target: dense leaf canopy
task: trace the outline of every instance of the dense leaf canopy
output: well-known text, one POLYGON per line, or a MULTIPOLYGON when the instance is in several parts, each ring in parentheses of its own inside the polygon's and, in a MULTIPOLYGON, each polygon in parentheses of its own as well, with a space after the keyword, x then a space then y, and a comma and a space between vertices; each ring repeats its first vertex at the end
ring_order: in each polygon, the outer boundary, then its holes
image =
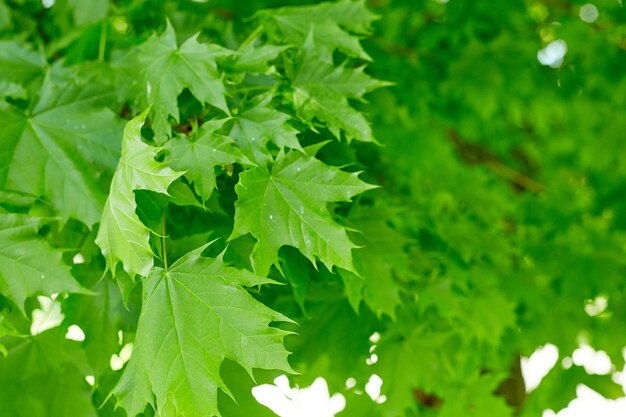
POLYGON ((252 397, 251 388, 284 373, 303 387, 322 375, 347 401, 341 416, 528 417, 565 407, 581 382, 610 398, 624 394, 610 375, 588 375, 580 365, 559 361, 538 388, 526 394, 519 359, 552 342, 564 359, 583 343, 608 354, 615 369, 624 367, 626 299, 626 13, 620 0, 513 0, 504 2, 459 0, 342 0, 327 2, 284 0, 137 1, 133 0, 0 0, 0 409, 10 417, 263 416, 272 414, 252 397), (64 316, 59 327, 31 332, 41 296, 50 297, 64 316), (374 401, 362 391, 372 373, 383 378, 381 397, 374 401), (73 325, 83 329, 81 341, 63 337, 73 325))

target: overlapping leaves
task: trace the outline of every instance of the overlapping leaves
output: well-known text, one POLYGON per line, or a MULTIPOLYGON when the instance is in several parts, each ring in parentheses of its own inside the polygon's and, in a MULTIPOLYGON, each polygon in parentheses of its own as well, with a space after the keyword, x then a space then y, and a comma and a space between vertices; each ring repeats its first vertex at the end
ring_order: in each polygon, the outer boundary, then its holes
MULTIPOLYGON (((25 404, 23 415, 63 414, 108 415, 116 404, 132 417, 151 409, 158 415, 213 416, 224 412, 217 397, 242 392, 228 385, 229 378, 250 386, 239 366, 250 376, 255 368, 292 373, 283 339, 291 332, 282 329, 289 320, 266 294, 272 265, 280 269, 279 250, 289 245, 313 273, 300 281, 314 279, 321 262, 333 278, 337 268, 356 273, 351 252, 356 247, 341 219, 352 198, 374 187, 359 179, 359 173, 329 165, 326 157, 313 155, 334 134, 338 146, 348 148, 345 140, 374 141, 365 117, 353 108, 349 100, 362 100, 365 93, 385 85, 366 75, 361 63, 370 58, 359 43, 375 18, 362 1, 343 1, 301 8, 285 8, 249 21, 265 23, 242 43, 232 25, 216 31, 209 17, 198 26, 185 9, 166 12, 173 24, 160 16, 169 2, 156 2, 145 21, 136 12, 146 10, 144 5, 70 1, 36 6, 43 23, 34 25, 44 34, 39 49, 22 46, 20 42, 0 40, 0 200, 0 327, 1 350, 9 358, 0 364, 0 382, 10 380, 21 362, 29 362, 19 384, 0 394, 0 402, 14 413, 17 399, 25 404), (55 302, 66 315, 61 328, 27 337, 33 295, 60 293, 55 302), (109 358, 128 341, 135 342, 132 357, 121 374, 110 369, 109 358), (80 344, 62 339, 69 325, 80 325, 86 339, 80 344), (61 226, 44 238, 42 214, 59 216, 61 226), (225 250, 215 258, 201 255, 222 251, 206 244, 207 236, 223 235, 225 250), (335 52, 346 60, 341 66, 332 64, 335 52), (111 274, 124 294, 110 294, 116 290, 111 274), (175 34, 197 33, 184 41, 175 34), (155 35, 155 27, 164 23, 166 29, 155 35), (60 399, 60 387, 67 390, 67 399, 60 399), (121 131, 123 119, 131 119, 121 131), (131 311, 122 314, 122 304, 131 311)), ((1 28, 29 19, 30 10, 11 13, 1 28)), ((359 348, 365 348, 367 328, 357 330, 359 348)), ((299 300, 303 308, 309 294, 302 290, 299 300)), ((344 301, 341 310, 356 317, 344 301)), ((297 268, 284 268, 289 274, 298 274, 297 268)), ((331 335, 319 346, 332 344, 331 335)), ((322 327, 311 325, 316 335, 322 327)))
POLYGON ((61 330, 56 328, 25 339, 12 339, 7 359, 0 361, 0 384, 3 388, 0 392, 0 409, 4 415, 42 417, 72 415, 79 415, 87 417, 96 417, 98 414, 91 398, 91 390, 83 377, 89 370, 84 353, 77 342, 65 339, 61 330))
POLYGON ((46 199, 58 214, 66 218, 73 217, 91 226, 99 220, 106 197, 106 181, 114 169, 119 153, 119 141, 122 125, 113 112, 101 104, 112 98, 110 92, 98 86, 78 83, 67 85, 57 85, 49 75, 42 86, 37 99, 26 111, 6 103, 0 103, 0 125, 4 126, 0 134, 0 188, 11 191, 17 191, 46 199))
POLYGON ((271 160, 272 156, 267 144, 272 144, 280 149, 288 148, 295 149, 302 149, 297 137, 298 130, 289 124, 290 116, 271 107, 272 93, 265 93, 254 98, 237 114, 226 120, 229 136, 235 140, 243 153, 251 160, 259 164, 265 164, 271 160))
POLYGON ((47 295, 60 292, 80 292, 85 291, 72 276, 68 267, 62 263, 61 250, 55 250, 37 233, 42 226, 46 224, 45 220, 18 214, 7 214, 0 214, 0 292, 9 298, 22 310, 25 300, 33 295, 42 294, 47 295))
POLYGON ((137 206, 134 190, 149 190, 166 194, 170 184, 182 174, 174 171, 165 164, 154 159, 160 149, 146 144, 141 139, 141 129, 148 110, 132 120, 126 125, 122 142, 122 152, 117 170, 114 175, 109 196, 105 205, 96 241, 107 261, 108 266, 114 275, 117 264, 122 261, 124 269, 131 277, 137 275, 148 276, 154 263, 154 256, 149 244, 150 229, 142 223, 135 212, 137 206))
POLYGON ((399 280, 409 280, 412 275, 407 252, 410 241, 406 236, 393 229, 388 223, 394 211, 379 202, 377 207, 366 206, 359 204, 354 206, 347 219, 348 225, 359 232, 354 234, 355 243, 361 247, 354 251, 355 265, 360 277, 349 271, 340 270, 339 274, 343 279, 346 290, 346 295, 357 312, 363 299, 371 310, 379 315, 385 314, 395 319, 396 310, 402 303, 400 295, 401 284, 399 280))
POLYGON ((165 30, 161 35, 155 35, 136 50, 138 64, 142 68, 140 90, 140 107, 145 107, 150 103, 153 107, 153 116, 152 127, 159 143, 164 142, 171 129, 169 117, 173 118, 178 123, 180 119, 177 98, 184 88, 188 88, 191 92, 200 102, 210 104, 229 114, 229 110, 225 98, 225 88, 223 84, 215 62, 215 57, 225 54, 224 50, 214 45, 198 42, 197 35, 188 39, 179 47, 176 40, 176 35, 172 26, 168 23, 165 30))
POLYGON ((327 205, 332 202, 350 201, 352 197, 374 187, 360 180, 357 173, 348 173, 324 164, 316 158, 294 151, 285 154, 280 152, 272 168, 262 167, 253 168, 241 174, 239 183, 236 188, 238 199, 236 205, 234 232, 231 239, 251 232, 257 240, 252 257, 253 265, 256 272, 265 276, 272 265, 277 263, 278 259, 277 253, 281 246, 287 245, 295 247, 315 264, 317 256, 330 270, 335 266, 354 271, 351 251, 355 246, 347 236, 346 229, 338 224, 332 217, 327 205))
POLYGON ((374 79, 364 73, 364 67, 353 69, 324 62, 314 47, 314 31, 307 37, 294 68, 288 73, 293 83, 293 99, 294 105, 300 117, 307 122, 316 119, 329 129, 338 139, 343 131, 348 141, 354 139, 366 142, 374 141, 371 128, 363 114, 353 108, 349 103, 349 99, 362 100, 364 94, 388 84, 379 80, 374 79))
POLYGON ((187 254, 168 269, 155 268, 144 284, 144 303, 137 331, 136 348, 129 364, 113 392, 130 417, 134 417, 150 404, 162 413, 195 417, 220 415, 217 405, 217 389, 230 393, 220 375, 220 367, 225 358, 235 361, 251 373, 253 368, 275 369, 291 372, 282 340, 287 332, 268 326, 270 322, 289 321, 285 316, 270 309, 253 298, 242 288, 272 283, 269 279, 225 265, 220 255, 217 259, 201 257, 206 245, 187 254))
POLYGON ((360 44, 357 35, 364 35, 369 33, 372 22, 378 17, 366 8, 363 1, 342 0, 334 3, 329 2, 307 7, 289 7, 260 13, 261 17, 270 21, 274 26, 275 30, 272 34, 274 38, 288 44, 297 45, 302 45, 311 31, 314 35, 313 44, 320 58, 327 63, 332 64, 332 53, 337 49, 349 56, 368 60, 369 57, 360 44))
POLYGON ((215 167, 236 163, 251 164, 235 144, 232 138, 217 133, 216 130, 221 127, 224 121, 217 121, 204 125, 195 132, 192 138, 177 137, 167 143, 166 148, 169 152, 168 163, 174 169, 185 172, 185 176, 193 183, 196 191, 204 200, 208 200, 216 186, 215 167))

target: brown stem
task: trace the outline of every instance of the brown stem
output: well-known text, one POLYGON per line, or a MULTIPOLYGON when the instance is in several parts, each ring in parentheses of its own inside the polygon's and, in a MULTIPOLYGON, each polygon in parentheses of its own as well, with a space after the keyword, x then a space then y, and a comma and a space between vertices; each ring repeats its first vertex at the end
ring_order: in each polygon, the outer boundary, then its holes
POLYGON ((510 371, 508 378, 503 381, 494 393, 504 398, 507 403, 516 411, 516 415, 520 413, 523 407, 526 397, 526 388, 521 369, 521 355, 518 354, 515 359, 510 371))
POLYGON ((448 129, 448 137, 455 146, 461 158, 467 163, 471 165, 485 165, 494 173, 517 187, 522 191, 526 190, 537 194, 545 191, 545 186, 532 178, 508 166, 498 159, 499 158, 485 148, 464 140, 456 130, 448 129))

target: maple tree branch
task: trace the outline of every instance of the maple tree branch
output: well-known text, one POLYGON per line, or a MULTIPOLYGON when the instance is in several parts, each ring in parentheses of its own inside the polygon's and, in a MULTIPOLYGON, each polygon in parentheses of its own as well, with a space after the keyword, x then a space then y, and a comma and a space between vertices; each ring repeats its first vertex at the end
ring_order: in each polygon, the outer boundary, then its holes
POLYGON ((512 365, 507 379, 503 380, 494 393, 504 398, 508 405, 510 405, 515 411, 515 415, 519 414, 523 408, 526 398, 526 386, 523 377, 521 367, 521 355, 517 354, 512 365))
POLYGON ((463 160, 470 165, 484 165, 497 175, 522 190, 526 190, 538 194, 545 190, 545 186, 532 178, 516 170, 505 164, 495 155, 485 148, 469 142, 462 138, 460 134, 454 129, 449 129, 447 133, 450 140, 463 160))
POLYGON ((538 194, 544 191, 545 189, 544 185, 529 177, 515 170, 499 161, 496 160, 487 162, 487 166, 498 175, 521 188, 532 192, 538 194))

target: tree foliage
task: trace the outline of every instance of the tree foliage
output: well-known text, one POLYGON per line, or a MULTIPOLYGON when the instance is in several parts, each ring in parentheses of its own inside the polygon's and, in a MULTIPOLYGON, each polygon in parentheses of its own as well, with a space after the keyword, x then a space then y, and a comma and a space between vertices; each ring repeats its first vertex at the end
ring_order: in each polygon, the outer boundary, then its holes
POLYGON ((535 391, 525 394, 518 359, 551 342, 565 358, 582 342, 607 352, 617 370, 623 366, 626 253, 626 148, 623 143, 626 128, 626 12, 619 1, 516 0, 496 3, 484 1, 342 0, 327 3, 282 0, 212 1, 0 0, 0 409, 9 416, 241 416, 270 414, 251 397, 250 388, 283 373, 304 386, 320 375, 348 400, 343 416, 532 416, 565 406, 581 382, 612 398, 623 393, 608 375, 589 375, 579 366, 556 366, 535 391), (51 297, 64 313, 60 327, 32 332, 39 296, 51 297), (375 402, 361 392, 373 372, 383 378, 383 398, 375 402), (73 324, 84 330, 84 341, 63 337, 73 324), (123 367, 112 363, 132 347, 132 354, 123 367))

